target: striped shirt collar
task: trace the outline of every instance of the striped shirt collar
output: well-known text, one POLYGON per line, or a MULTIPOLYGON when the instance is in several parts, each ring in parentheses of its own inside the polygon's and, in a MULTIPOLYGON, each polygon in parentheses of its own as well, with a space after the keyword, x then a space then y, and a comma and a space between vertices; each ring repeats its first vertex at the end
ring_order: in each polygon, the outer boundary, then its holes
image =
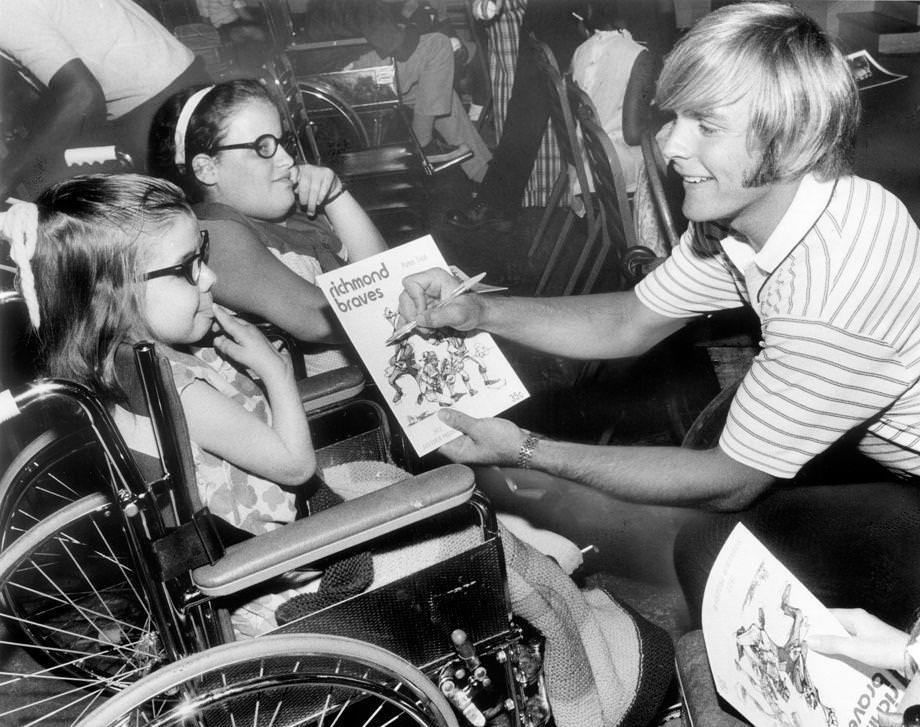
POLYGON ((773 273, 782 262, 804 238, 824 212, 833 194, 836 178, 823 183, 811 174, 807 174, 802 179, 788 209, 759 252, 755 253, 748 243, 736 238, 729 229, 721 242, 722 249, 737 269, 749 277, 758 273, 757 277, 764 278, 773 273))
POLYGON ((810 231, 826 209, 833 195, 836 179, 821 182, 813 175, 809 173, 803 177, 790 206, 759 252, 754 257, 754 261, 761 270, 768 274, 772 273, 810 231))

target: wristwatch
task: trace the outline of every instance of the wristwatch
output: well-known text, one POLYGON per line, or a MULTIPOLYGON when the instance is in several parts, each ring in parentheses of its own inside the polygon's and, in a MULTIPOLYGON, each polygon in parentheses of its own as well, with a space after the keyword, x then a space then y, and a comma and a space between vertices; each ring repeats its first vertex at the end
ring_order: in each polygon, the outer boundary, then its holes
POLYGON ((521 444, 516 462, 516 466, 520 469, 531 469, 531 459, 534 453, 537 444, 539 440, 539 436, 529 431, 521 444))

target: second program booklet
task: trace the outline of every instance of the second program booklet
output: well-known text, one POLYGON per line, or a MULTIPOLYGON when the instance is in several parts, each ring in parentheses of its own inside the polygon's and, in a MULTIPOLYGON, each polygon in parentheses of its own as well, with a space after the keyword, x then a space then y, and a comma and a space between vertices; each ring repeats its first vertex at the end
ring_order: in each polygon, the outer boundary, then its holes
POLYGON ((416 331, 389 345, 385 342, 400 325, 398 309, 403 277, 435 267, 449 269, 432 236, 425 236, 317 277, 317 283, 418 455, 422 456, 458 436, 459 432, 443 423, 436 415, 441 408, 453 408, 475 417, 494 416, 528 397, 527 391, 491 336, 483 332, 457 332, 449 329, 421 335, 416 331))
POLYGON ((740 523, 733 529, 715 561, 705 588, 702 609, 702 629, 717 692, 756 727, 878 727, 880 712, 895 712, 901 696, 899 680, 891 673, 872 669, 843 658, 833 658, 807 649, 808 634, 848 635, 844 628, 828 609, 740 523))

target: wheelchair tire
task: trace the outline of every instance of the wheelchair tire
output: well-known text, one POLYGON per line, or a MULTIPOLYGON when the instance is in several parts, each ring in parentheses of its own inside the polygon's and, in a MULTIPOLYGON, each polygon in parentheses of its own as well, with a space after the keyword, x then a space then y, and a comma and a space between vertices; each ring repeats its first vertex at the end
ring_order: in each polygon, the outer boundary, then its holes
POLYGON ((419 670, 391 652, 371 644, 344 637, 319 634, 276 634, 214 647, 161 668, 120 693, 78 723, 79 727, 196 725, 274 725, 278 727, 334 725, 458 727, 456 715, 438 688, 419 670))
MULTIPOLYGON (((0 553, 0 614, 5 632, 2 641, 9 655, 3 666, 5 697, 0 706, 0 724, 71 724, 111 694, 141 678, 161 663, 164 650, 155 630, 148 604, 135 586, 131 567, 124 555, 128 551, 121 522, 108 495, 97 493, 75 499, 13 539, 0 553)), ((26 488, 36 480, 28 478, 21 484, 26 488)), ((37 466, 36 472, 47 474, 49 469, 37 466)))
POLYGON ((5 549, 25 532, 61 507, 89 494, 109 491, 108 477, 99 465, 101 455, 97 441, 87 427, 63 435, 53 431, 45 431, 23 447, 0 478, 0 551, 5 549))
POLYGON ((331 164, 340 154, 364 150, 371 146, 370 136, 362 120, 355 110, 339 96, 336 91, 324 83, 311 83, 300 81, 298 86, 308 110, 315 140, 322 163, 331 164))

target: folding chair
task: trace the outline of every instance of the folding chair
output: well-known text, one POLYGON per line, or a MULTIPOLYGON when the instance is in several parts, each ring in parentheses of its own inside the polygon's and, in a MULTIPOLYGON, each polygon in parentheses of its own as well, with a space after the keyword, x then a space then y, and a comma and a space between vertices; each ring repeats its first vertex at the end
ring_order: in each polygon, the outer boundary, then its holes
MULTIPOLYGON (((657 261, 655 252, 638 244, 632 209, 619 159, 611 141, 599 122, 594 104, 591 99, 570 77, 566 77, 566 89, 581 131, 585 154, 592 177, 600 216, 602 233, 600 249, 596 252, 592 266, 580 292, 591 292, 610 252, 614 253, 617 277, 615 288, 629 287, 639 281, 657 261)), ((581 272, 592 249, 586 246, 582 251, 573 273, 575 280, 581 272)))
POLYGON ((674 183, 668 177, 668 168, 652 128, 647 128, 642 135, 641 144, 643 160, 658 221, 671 250, 679 244, 680 234, 677 220, 685 222, 680 214, 680 203, 674 183))
MULTIPOLYGON (((576 127, 562 77, 551 49, 532 34, 528 38, 521 41, 531 43, 550 99, 550 117, 564 165, 563 169, 556 178, 528 254, 528 258, 533 258, 543 243, 557 214, 557 207, 571 183, 573 170, 583 200, 586 237, 579 260, 567 278, 564 294, 571 294, 587 255, 602 232, 600 214, 589 191, 588 174, 577 135, 576 127)), ((534 293, 538 296, 545 291, 556 269, 563 250, 570 237, 576 214, 570 207, 565 210, 561 228, 554 241, 534 293)))

